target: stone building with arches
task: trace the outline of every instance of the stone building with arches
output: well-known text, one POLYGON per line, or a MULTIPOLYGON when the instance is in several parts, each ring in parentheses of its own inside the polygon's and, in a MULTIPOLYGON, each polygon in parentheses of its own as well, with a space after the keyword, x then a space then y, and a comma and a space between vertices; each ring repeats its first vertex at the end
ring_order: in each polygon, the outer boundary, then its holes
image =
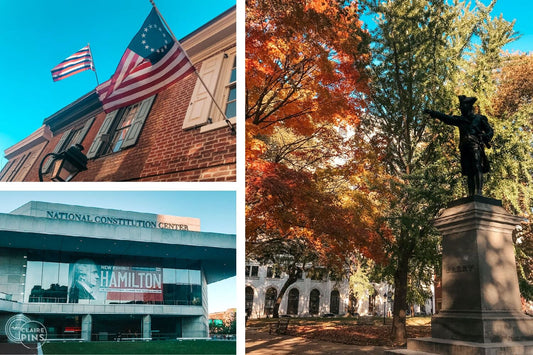
MULTIPOLYGON (((365 315, 370 314, 383 314, 384 308, 386 313, 390 309, 391 305, 383 295, 387 292, 387 284, 376 285, 376 294, 368 296, 358 300, 350 299, 349 286, 348 280, 344 277, 336 278, 327 275, 319 271, 303 273, 294 284, 290 285, 283 297, 278 314, 291 316, 308 317, 329 315, 334 316, 340 316, 348 313, 365 315)), ((263 318, 272 316, 275 301, 280 291, 287 279, 287 275, 276 273, 273 267, 251 263, 246 265, 245 300, 245 310, 248 318, 263 318)))
MULTIPOLYGON (((349 282, 347 277, 333 277, 327 274, 324 269, 319 268, 299 275, 298 280, 288 287, 282 299, 279 310, 279 316, 305 317, 328 316, 342 316, 348 314, 390 316, 392 309, 392 286, 383 282, 374 285, 374 294, 367 293, 364 297, 356 299, 349 293, 349 282)), ((283 273, 276 273, 275 267, 249 262, 246 264, 245 281, 245 308, 247 319, 264 318, 271 317, 277 297, 288 277, 283 273)), ((416 313, 433 313, 436 308, 436 298, 427 299, 426 304, 413 306, 412 311, 416 313)))

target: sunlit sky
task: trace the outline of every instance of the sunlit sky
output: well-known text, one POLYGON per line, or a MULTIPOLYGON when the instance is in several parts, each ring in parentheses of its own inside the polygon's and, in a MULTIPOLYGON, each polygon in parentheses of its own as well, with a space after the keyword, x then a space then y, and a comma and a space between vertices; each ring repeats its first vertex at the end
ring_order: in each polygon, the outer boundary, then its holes
MULTIPOLYGON (((95 88, 96 82, 94 72, 86 71, 57 82, 52 81, 50 70, 61 61, 90 42, 100 83, 107 80, 114 72, 122 54, 151 9, 150 0, 93 0, 89 2, 66 0, 43 1, 39 0, 22 1, 0 1, 0 20, 3 29, 0 44, 3 54, 0 58, 0 73, 3 83, 0 103, 3 108, 0 118, 0 169, 7 162, 3 154, 6 149, 29 135, 40 127, 44 119, 95 88)), ((157 5, 179 40, 235 4, 235 0, 205 0, 201 2, 170 0, 156 0, 157 5)), ((533 33, 532 8, 528 0, 499 0, 492 14, 496 16, 502 13, 507 20, 516 20, 515 29, 523 35, 520 39, 509 45, 504 49, 528 52, 533 49, 533 33)), ((481 0, 487 5, 490 0, 481 0)))
MULTIPOLYGON (((105 208, 175 216, 200 218, 202 231, 229 234, 236 234, 236 197, 234 191, 43 191, 0 191, 0 213, 8 213, 30 201, 42 201, 84 206, 105 208)), ((228 279, 217 282, 208 285, 208 302, 209 312, 217 312, 236 307, 236 276, 228 279)))

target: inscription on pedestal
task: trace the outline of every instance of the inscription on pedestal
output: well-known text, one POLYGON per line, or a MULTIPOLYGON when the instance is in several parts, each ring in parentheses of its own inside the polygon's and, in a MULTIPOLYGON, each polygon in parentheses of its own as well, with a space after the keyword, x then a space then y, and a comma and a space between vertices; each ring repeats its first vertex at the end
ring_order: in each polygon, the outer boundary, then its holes
POLYGON ((470 264, 466 265, 462 265, 448 266, 445 271, 448 273, 454 273, 471 272, 474 270, 474 266, 473 264, 470 264))

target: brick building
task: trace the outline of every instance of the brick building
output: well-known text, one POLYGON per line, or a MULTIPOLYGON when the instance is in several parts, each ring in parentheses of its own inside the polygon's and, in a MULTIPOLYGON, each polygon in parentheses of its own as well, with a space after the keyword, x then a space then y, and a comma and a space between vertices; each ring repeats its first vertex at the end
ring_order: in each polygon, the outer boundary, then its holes
MULTIPOLYGON (((165 90, 145 100, 106 114, 94 90, 45 119, 42 126, 29 136, 5 151, 5 156, 8 161, 0 173, 0 181, 38 181, 38 169, 46 154, 62 152, 75 144, 81 144, 88 159, 87 170, 76 176, 75 181, 236 181, 236 136, 215 106, 195 74, 191 74, 165 90)), ((233 7, 180 40, 200 75, 235 128, 236 120, 236 11, 233 7)), ((48 157, 41 170, 46 173, 52 161, 48 157)))

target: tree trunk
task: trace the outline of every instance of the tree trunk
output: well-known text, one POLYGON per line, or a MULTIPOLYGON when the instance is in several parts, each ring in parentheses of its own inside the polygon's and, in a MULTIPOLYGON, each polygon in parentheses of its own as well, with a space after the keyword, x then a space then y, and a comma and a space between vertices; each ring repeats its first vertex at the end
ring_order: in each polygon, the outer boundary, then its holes
POLYGON ((391 339, 396 344, 405 344, 407 336, 406 331, 406 320, 407 298, 407 284, 409 257, 405 254, 400 256, 397 269, 394 275, 394 292, 393 315, 393 320, 391 332, 391 339))
POLYGON ((280 290, 273 308, 273 313, 272 317, 275 318, 279 318, 279 310, 282 299, 286 291, 290 285, 294 284, 297 280, 297 274, 298 276, 297 269, 293 272, 289 272, 289 277, 280 290))

